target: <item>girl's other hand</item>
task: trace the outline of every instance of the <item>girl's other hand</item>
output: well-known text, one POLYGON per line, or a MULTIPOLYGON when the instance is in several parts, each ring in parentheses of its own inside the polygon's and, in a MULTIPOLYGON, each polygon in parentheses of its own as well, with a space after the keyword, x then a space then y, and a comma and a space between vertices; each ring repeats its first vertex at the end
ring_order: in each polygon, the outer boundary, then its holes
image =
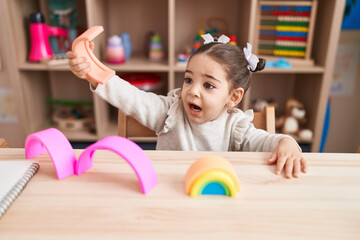
POLYGON ((307 161, 303 157, 301 153, 297 144, 291 139, 287 137, 283 137, 279 142, 279 143, 272 153, 268 161, 269 164, 274 164, 276 161, 276 169, 275 173, 280 174, 284 168, 286 178, 291 178, 291 176, 295 177, 299 177, 301 171, 305 173, 307 172, 307 161))

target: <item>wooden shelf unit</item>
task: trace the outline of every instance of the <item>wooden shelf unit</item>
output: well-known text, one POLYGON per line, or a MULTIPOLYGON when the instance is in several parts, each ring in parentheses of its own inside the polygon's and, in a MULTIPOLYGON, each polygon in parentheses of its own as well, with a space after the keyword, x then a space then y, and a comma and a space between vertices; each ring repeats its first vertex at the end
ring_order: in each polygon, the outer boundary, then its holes
MULTIPOLYGON (((104 25, 104 31, 95 41, 95 54, 103 61, 108 37, 112 35, 126 32, 130 34, 133 47, 133 57, 123 65, 107 65, 119 74, 130 72, 152 72, 160 74, 164 85, 163 94, 172 89, 181 86, 185 64, 177 64, 177 55, 182 52, 186 47, 191 46, 195 35, 201 29, 207 29, 206 19, 210 17, 224 18, 229 24, 229 31, 238 38, 238 46, 245 46, 247 42, 254 42, 258 4, 258 0, 241 1, 235 0, 201 0, 197 1, 187 0, 136 0, 132 1, 118 0, 77 0, 78 24, 83 29, 96 25, 104 25), (159 33, 162 38, 167 58, 161 62, 151 62, 145 57, 144 48, 145 35, 150 31, 159 33)), ((51 117, 51 105, 45 101, 46 97, 93 101, 96 126, 96 133, 65 133, 69 139, 74 141, 83 140, 93 141, 109 135, 117 135, 117 114, 114 108, 94 94, 90 92, 88 84, 83 80, 77 79, 69 70, 68 66, 49 66, 39 63, 31 63, 27 61, 30 46, 28 26, 28 18, 32 12, 39 11, 44 13, 47 24, 51 24, 49 20, 46 0, 0 0, 10 14, 11 33, 5 33, 15 42, 16 48, 7 52, 17 55, 14 59, 16 81, 20 83, 16 90, 20 93, 25 105, 24 117, 26 125, 26 135, 45 128, 51 117)), ((270 68, 259 73, 253 74, 253 84, 246 96, 242 105, 244 109, 250 107, 250 102, 256 98, 271 98, 279 104, 277 111, 281 112, 287 97, 293 96, 305 103, 308 115, 308 127, 314 131, 314 139, 311 145, 312 151, 318 151, 320 143, 325 112, 332 75, 345 0, 318 0, 318 5, 314 30, 311 58, 314 60, 315 66, 300 66, 295 65, 289 69, 282 69, 270 68)), ((132 140, 153 141, 157 138, 135 137, 132 140)))

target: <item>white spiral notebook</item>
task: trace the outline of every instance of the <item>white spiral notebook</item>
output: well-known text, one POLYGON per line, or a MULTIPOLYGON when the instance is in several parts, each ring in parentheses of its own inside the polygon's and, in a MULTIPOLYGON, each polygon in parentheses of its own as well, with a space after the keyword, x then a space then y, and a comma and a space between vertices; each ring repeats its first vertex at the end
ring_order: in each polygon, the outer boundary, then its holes
POLYGON ((29 160, 10 160, 8 161, 0 160, 0 220, 6 211, 19 195, 24 188, 30 180, 38 170, 39 166, 38 162, 29 160))

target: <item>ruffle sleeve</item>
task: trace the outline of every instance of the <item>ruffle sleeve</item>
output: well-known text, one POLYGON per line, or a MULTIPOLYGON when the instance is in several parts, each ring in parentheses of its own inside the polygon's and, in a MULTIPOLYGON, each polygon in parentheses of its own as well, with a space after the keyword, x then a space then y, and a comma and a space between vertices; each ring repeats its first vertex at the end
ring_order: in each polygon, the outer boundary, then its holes
POLYGON ((183 117, 183 109, 181 99, 181 89, 172 89, 168 94, 169 97, 171 97, 175 98, 175 100, 171 105, 167 113, 167 117, 164 124, 163 129, 156 133, 157 135, 166 133, 176 126, 178 120, 182 117, 183 117))
POLYGON ((233 132, 233 139, 234 143, 235 151, 242 151, 242 149, 240 149, 244 140, 245 135, 249 128, 251 127, 254 116, 254 113, 252 109, 250 109, 240 114, 240 118, 237 122, 237 123, 233 132))

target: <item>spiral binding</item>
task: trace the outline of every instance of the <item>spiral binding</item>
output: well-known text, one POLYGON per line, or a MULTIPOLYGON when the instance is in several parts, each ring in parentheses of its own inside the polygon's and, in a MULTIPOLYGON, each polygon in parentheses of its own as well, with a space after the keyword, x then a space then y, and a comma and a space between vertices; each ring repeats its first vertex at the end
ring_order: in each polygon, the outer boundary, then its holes
POLYGON ((0 219, 4 214, 11 204, 12 204, 22 191, 30 180, 35 174, 38 170, 40 166, 38 163, 34 162, 30 167, 24 174, 22 177, 6 195, 0 202, 0 219))

